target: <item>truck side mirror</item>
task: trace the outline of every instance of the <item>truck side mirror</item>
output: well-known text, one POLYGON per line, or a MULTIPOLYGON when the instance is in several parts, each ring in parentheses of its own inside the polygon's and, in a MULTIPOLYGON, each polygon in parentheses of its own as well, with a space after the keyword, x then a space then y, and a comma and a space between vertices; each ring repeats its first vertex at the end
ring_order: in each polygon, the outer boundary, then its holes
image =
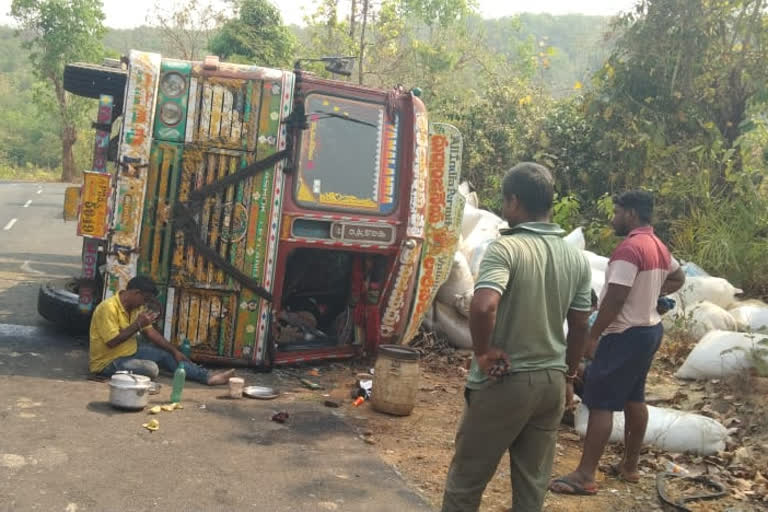
POLYGON ((339 58, 337 59, 332 59, 327 62, 325 67, 326 71, 344 76, 351 76, 354 66, 354 59, 339 58))

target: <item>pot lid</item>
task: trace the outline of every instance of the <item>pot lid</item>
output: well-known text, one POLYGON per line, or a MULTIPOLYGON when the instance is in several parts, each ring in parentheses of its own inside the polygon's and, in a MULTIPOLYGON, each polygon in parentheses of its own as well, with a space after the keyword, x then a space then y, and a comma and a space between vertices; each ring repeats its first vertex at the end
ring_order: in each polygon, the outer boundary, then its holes
POLYGON ((133 374, 121 371, 115 373, 110 380, 110 385, 118 387, 149 387, 151 380, 148 376, 133 374))

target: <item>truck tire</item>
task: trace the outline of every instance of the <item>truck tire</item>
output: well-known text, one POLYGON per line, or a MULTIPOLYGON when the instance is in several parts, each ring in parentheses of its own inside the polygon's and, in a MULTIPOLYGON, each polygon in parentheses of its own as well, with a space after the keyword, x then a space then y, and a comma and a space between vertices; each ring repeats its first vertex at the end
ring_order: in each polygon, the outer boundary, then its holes
POLYGON ((49 281, 41 285, 38 296, 38 313, 47 320, 66 332, 75 335, 87 334, 89 329, 91 314, 82 314, 79 309, 79 298, 77 294, 77 279, 73 279, 49 281))
POLYGON ((66 65, 64 72, 64 87, 66 91, 79 96, 98 99, 101 94, 111 95, 113 99, 113 113, 121 113, 123 108, 123 100, 128 73, 124 70, 87 63, 74 63, 66 65))

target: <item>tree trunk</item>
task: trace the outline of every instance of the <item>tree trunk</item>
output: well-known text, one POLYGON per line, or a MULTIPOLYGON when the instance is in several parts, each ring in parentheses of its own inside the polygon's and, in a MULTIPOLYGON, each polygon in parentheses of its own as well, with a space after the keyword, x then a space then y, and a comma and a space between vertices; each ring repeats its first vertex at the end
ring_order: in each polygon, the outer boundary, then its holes
POLYGON ((364 60, 365 38, 368 10, 369 4, 369 0, 362 0, 362 14, 361 31, 359 53, 359 83, 361 86, 364 82, 364 60))
POLYGON ((73 151, 73 147, 77 138, 76 128, 69 117, 66 93, 61 76, 56 75, 49 78, 53 83, 59 109, 59 113, 61 125, 60 134, 59 133, 62 146, 62 167, 61 182, 72 182, 75 175, 75 165, 73 151))
POLYGON ((62 128, 61 132, 62 152, 62 169, 61 182, 72 182, 75 176, 75 164, 73 152, 73 147, 76 140, 76 130, 74 126, 69 125, 62 128))
POLYGON ((356 14, 357 0, 351 0, 350 24, 350 29, 349 34, 350 38, 354 38, 355 34, 355 22, 356 14))
POLYGON ((333 33, 338 21, 337 18, 338 0, 330 0, 328 4, 329 9, 328 26, 328 35, 329 41, 333 41, 333 33))

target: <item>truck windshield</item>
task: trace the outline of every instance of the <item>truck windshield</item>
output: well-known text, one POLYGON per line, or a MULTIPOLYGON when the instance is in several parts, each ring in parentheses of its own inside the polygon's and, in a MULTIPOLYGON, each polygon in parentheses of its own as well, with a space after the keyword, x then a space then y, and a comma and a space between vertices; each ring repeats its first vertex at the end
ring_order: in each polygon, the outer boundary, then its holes
POLYGON ((383 215, 391 213, 394 208, 396 199, 398 156, 398 120, 389 120, 383 105, 316 93, 307 96, 305 106, 309 127, 302 135, 295 194, 298 203, 306 208, 350 211, 383 215))

